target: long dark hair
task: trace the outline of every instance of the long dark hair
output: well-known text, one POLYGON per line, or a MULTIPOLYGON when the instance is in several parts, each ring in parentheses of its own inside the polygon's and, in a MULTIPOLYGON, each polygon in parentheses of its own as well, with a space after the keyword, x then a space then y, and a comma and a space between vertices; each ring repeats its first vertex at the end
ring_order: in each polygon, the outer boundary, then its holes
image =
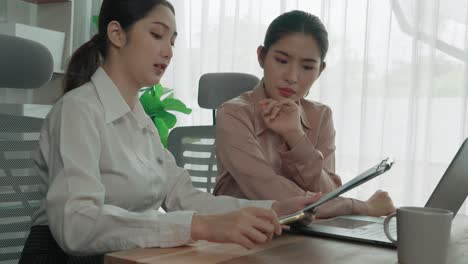
POLYGON ((321 52, 321 61, 323 62, 327 53, 329 44, 327 31, 325 27, 318 17, 306 12, 298 10, 294 10, 282 14, 273 20, 267 30, 262 51, 263 58, 265 57, 270 47, 283 37, 293 33, 303 33, 311 36, 316 40, 321 52))
POLYGON ((142 19, 154 8, 159 5, 167 6, 175 16, 175 10, 171 3, 165 0, 104 0, 100 10, 98 28, 98 33, 90 40, 78 48, 74 53, 69 61, 64 80, 64 93, 65 93, 90 81, 91 77, 101 64, 101 60, 106 58, 109 46, 107 34, 107 26, 112 21, 117 21, 127 33, 133 24, 142 19))

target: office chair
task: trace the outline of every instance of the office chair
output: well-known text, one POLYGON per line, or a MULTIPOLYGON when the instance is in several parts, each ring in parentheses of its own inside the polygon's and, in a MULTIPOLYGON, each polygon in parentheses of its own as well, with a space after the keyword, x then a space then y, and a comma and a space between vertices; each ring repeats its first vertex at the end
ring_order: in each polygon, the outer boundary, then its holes
MULTIPOLYGON (((4 113, 0 113, 0 263, 15 263, 19 260, 24 243, 29 233, 31 215, 39 205, 39 201, 43 198, 40 188, 44 186, 34 168, 32 157, 37 150, 38 138, 43 119, 4 113)), ((37 88, 48 82, 52 76, 53 62, 51 54, 47 48, 33 41, 5 35, 0 35, 0 88, 19 88, 24 89, 37 88)), ((22 113, 22 105, 2 104, 0 109, 13 108, 22 113)))
POLYGON ((198 103, 201 108, 213 110, 213 125, 209 126, 196 126, 176 127, 170 133, 168 139, 168 149, 174 156, 178 166, 186 168, 191 176, 192 182, 196 188, 212 193, 215 184, 215 180, 217 173, 217 163, 215 153, 215 111, 222 103, 239 95, 244 92, 252 90, 259 81, 257 77, 249 74, 239 73, 207 73, 202 76, 199 81, 198 103))

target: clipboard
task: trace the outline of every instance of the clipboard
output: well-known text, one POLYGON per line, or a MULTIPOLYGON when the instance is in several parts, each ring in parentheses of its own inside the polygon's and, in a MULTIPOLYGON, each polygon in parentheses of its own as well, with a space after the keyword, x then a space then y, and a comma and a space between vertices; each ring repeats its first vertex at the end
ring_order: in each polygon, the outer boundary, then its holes
POLYGON ((342 194, 390 170, 394 162, 392 158, 386 158, 374 166, 355 177, 351 180, 334 190, 324 195, 317 201, 307 206, 301 210, 296 212, 279 218, 279 223, 283 225, 292 223, 299 220, 303 219, 309 213, 314 213, 314 211, 317 207, 342 194))

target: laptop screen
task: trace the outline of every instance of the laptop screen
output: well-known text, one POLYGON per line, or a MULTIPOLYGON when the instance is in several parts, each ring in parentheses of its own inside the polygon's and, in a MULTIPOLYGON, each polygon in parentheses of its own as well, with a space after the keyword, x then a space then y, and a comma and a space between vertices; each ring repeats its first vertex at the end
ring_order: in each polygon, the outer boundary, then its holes
POLYGON ((452 211, 455 216, 468 195, 468 137, 460 148, 446 171, 426 204, 426 207, 440 208, 452 211))

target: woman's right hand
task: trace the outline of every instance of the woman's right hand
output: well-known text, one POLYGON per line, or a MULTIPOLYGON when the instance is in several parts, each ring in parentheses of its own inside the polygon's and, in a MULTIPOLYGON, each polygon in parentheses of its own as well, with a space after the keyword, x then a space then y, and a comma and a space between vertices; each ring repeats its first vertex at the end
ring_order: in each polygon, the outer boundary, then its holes
POLYGON ((300 111, 298 105, 293 101, 289 99, 285 99, 278 101, 271 99, 264 99, 259 101, 261 112, 265 125, 271 130, 284 138, 290 148, 293 148, 300 140, 305 134, 302 128, 302 125, 300 119, 300 111))
POLYGON ((257 245, 266 243, 270 241, 274 234, 280 235, 282 231, 276 214, 273 210, 253 207, 247 207, 239 210, 224 214, 212 215, 193 215, 191 234, 193 240, 205 240, 213 242, 226 243, 235 243, 240 245, 247 249, 251 249, 257 245))

